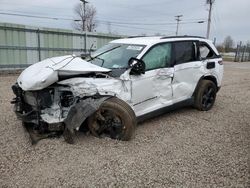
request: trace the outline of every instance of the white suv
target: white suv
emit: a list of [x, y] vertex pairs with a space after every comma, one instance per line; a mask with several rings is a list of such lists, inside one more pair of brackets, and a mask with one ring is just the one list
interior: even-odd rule
[[107, 135], [114, 139], [129, 140], [133, 134], [137, 122], [163, 113], [180, 106], [192, 105], [199, 110], [207, 111], [211, 109], [215, 101], [216, 95], [220, 88], [223, 75], [223, 66], [221, 57], [211, 41], [200, 37], [183, 36], [181, 37], [140, 37], [120, 39], [113, 41], [101, 48], [84, 60], [80, 57], [74, 55], [51, 58], [32, 65], [23, 71], [12, 88], [16, 98], [11, 102], [15, 104], [15, 112], [34, 136], [35, 131], [34, 143], [45, 135], [45, 137], [62, 133], [69, 143], [73, 142], [72, 134], [76, 130], [88, 130], [95, 136]]

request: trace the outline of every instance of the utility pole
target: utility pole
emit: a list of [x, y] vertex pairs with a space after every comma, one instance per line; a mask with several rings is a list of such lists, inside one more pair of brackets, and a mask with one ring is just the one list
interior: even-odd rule
[[176, 17], [175, 15], [177, 23], [176, 36], [178, 36], [179, 24], [179, 22], [182, 20], [180, 18], [184, 16], [182, 15], [177, 15]]
[[84, 13], [83, 27], [84, 26], [83, 28], [85, 32], [85, 53], [87, 53], [87, 29], [86, 14], [86, 4], [88, 3], [90, 3], [85, 0], [79, 0], [83, 3]]
[[209, 39], [210, 33], [211, 18], [212, 13], [212, 9], [213, 3], [216, 1], [214, 0], [206, 0], [206, 3], [209, 4], [209, 11], [208, 20], [207, 29], [207, 33], [206, 38]]

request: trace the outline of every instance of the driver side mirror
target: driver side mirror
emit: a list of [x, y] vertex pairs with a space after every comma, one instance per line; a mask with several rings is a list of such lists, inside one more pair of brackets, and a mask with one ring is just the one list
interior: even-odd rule
[[130, 74], [133, 75], [138, 75], [145, 74], [145, 65], [144, 61], [136, 58], [131, 57], [133, 58], [129, 58], [131, 59], [129, 60], [128, 65], [131, 69], [131, 70]]

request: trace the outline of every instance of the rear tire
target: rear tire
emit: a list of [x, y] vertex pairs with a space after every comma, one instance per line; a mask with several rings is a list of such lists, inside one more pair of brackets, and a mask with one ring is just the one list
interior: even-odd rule
[[99, 137], [102, 135], [106, 135], [113, 139], [116, 139], [125, 141], [130, 140], [134, 133], [135, 128], [136, 124], [136, 117], [133, 110], [131, 108], [128, 104], [121, 100], [117, 98], [113, 97], [103, 102], [98, 110], [92, 115], [88, 118], [88, 126], [90, 131], [94, 136]]
[[194, 107], [199, 110], [202, 111], [206, 111], [210, 110], [213, 106], [215, 102], [216, 97], [217, 89], [216, 85], [211, 81], [209, 80], [202, 80], [198, 86], [198, 88], [196, 92], [195, 91], [194, 100]]

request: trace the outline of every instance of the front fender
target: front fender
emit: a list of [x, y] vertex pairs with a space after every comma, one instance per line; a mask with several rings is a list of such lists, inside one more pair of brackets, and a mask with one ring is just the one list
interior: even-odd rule
[[110, 98], [111, 97], [106, 96], [105, 97], [97, 98], [99, 99], [88, 98], [84, 100], [81, 100], [70, 108], [70, 109], [67, 116], [64, 121], [65, 124], [67, 129], [69, 129], [72, 133], [73, 131], [73, 130], [81, 126], [83, 122], [97, 110], [98, 110], [101, 104], [106, 100]]

